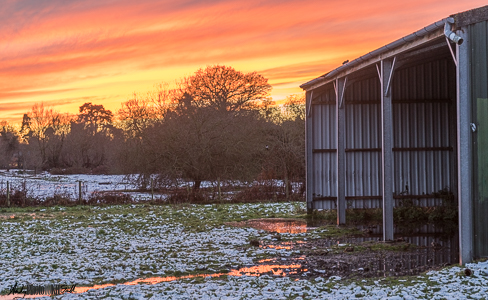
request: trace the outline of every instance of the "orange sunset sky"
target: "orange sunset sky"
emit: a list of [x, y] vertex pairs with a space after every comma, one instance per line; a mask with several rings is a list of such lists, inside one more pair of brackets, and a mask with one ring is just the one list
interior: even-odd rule
[[155, 89], [155, 85], [162, 82], [174, 83], [177, 79], [191, 75], [199, 68], [216, 64], [227, 65], [244, 72], [256, 71], [266, 77], [273, 86], [272, 94], [273, 100], [279, 100], [291, 94], [302, 93], [298, 86], [339, 66], [347, 59], [351, 60], [452, 14], [486, 5], [486, 0], [443, 1], [435, 0], [386, 1], [330, 0], [311, 1], [285, 0], [257, 1], [167, 0], [84, 0], [76, 1], [54, 0], [3, 0], [0, 9], [0, 61], [0, 120], [18, 123], [35, 102], [44, 102], [44, 106], [53, 106], [57, 111], [75, 113], [85, 101], [103, 105], [114, 112], [136, 92], [142, 94]]

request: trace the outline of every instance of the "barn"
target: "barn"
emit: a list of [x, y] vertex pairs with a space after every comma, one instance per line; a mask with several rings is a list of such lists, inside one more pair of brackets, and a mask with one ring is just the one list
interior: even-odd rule
[[300, 86], [306, 93], [306, 197], [308, 211], [324, 209], [337, 209], [337, 224], [346, 224], [346, 208], [383, 208], [383, 240], [388, 241], [394, 239], [393, 208], [404, 198], [415, 199], [420, 206], [435, 206], [441, 204], [446, 194], [454, 196], [459, 206], [459, 229], [460, 263], [464, 264], [476, 258], [488, 257], [488, 5], [465, 12], [456, 13], [358, 58]]

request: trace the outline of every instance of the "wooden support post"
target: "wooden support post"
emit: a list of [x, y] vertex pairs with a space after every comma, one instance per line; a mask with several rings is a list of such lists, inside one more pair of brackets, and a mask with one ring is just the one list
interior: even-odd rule
[[345, 89], [345, 78], [336, 79], [336, 124], [337, 160], [337, 224], [340, 225], [346, 224], [346, 211], [345, 188], [346, 179], [345, 168], [345, 105], [343, 101]]
[[7, 181], [7, 192], [6, 190], [7, 196], [7, 207], [10, 207], [10, 190], [9, 181]]
[[288, 186], [289, 184], [287, 172], [285, 170], [285, 176], [284, 180], [285, 186], [285, 195], [287, 202], [289, 199], [289, 191]]
[[218, 199], [220, 203], [222, 201], [221, 192], [221, 186], [220, 177], [217, 178], [218, 182], [217, 181], [218, 185]]
[[77, 182], [79, 183], [79, 197], [78, 201], [79, 199], [79, 203], [80, 205], [84, 204], [82, 202], [82, 183], [81, 181]]
[[381, 95], [382, 137], [382, 177], [383, 213], [383, 241], [392, 241], [394, 237], [393, 208], [393, 153], [392, 155], [393, 137], [392, 108], [391, 93], [389, 90], [389, 85], [392, 81], [393, 69], [393, 60], [381, 60], [381, 76], [380, 80], [381, 86]]
[[153, 179], [151, 176], [151, 190], [152, 202], [154, 199], [154, 190]]

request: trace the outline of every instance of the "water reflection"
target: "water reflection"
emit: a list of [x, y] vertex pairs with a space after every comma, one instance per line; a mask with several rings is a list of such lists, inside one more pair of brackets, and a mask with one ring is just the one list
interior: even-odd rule
[[[139, 279], [121, 284], [124, 285], [151, 284], [154, 284], [184, 279], [212, 277], [229, 276], [254, 276], [258, 277], [265, 274], [269, 275], [282, 277], [294, 274], [300, 274], [309, 270], [302, 268], [301, 264], [279, 265], [281, 264], [266, 264], [264, 265], [250, 266], [237, 269], [233, 269], [226, 273], [202, 274], [197, 274], [178, 276], [155, 277]], [[88, 287], [76, 287], [74, 293], [83, 293], [92, 290], [100, 289], [116, 285], [114, 284], [104, 284], [102, 285], [96, 285]], [[3, 299], [1, 295], [0, 299]]]
[[307, 221], [300, 219], [292, 219], [276, 218], [271, 219], [257, 219], [249, 220], [245, 222], [245, 226], [251, 227], [257, 229], [280, 233], [290, 233], [294, 234], [299, 233], [303, 233], [307, 232]]
[[353, 276], [368, 277], [416, 275], [428, 270], [458, 263], [459, 249], [458, 236], [456, 232], [445, 231], [440, 227], [432, 225], [423, 225], [418, 227], [404, 228], [395, 228], [395, 242], [382, 242], [382, 226], [365, 226], [357, 228], [365, 234], [350, 236], [323, 238], [305, 241], [281, 242], [273, 242], [267, 245], [261, 245], [264, 249], [269, 248], [291, 250], [299, 250], [306, 254], [306, 258], [301, 267], [310, 269], [308, 276]]
[[271, 249], [282, 250], [280, 249], [290, 250], [297, 246], [298, 244], [298, 246], [301, 244], [305, 244], [308, 242], [302, 241], [285, 241], [287, 242], [282, 242], [276, 245], [271, 244], [265, 245], [261, 245], [258, 247], [265, 249]]

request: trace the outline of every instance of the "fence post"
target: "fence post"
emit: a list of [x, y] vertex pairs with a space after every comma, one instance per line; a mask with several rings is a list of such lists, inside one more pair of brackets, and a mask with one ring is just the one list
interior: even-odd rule
[[25, 170], [24, 170], [22, 186], [22, 206], [25, 207], [26, 201], [27, 192], [25, 176]]
[[222, 202], [221, 191], [221, 186], [220, 177], [218, 177], [218, 196], [219, 202]]
[[154, 191], [153, 178], [151, 178], [151, 190], [152, 202], [154, 199]]
[[289, 183], [288, 180], [288, 176], [285, 172], [285, 179], [284, 177], [285, 181], [284, 179], [285, 185], [285, 195], [287, 202], [289, 199], [289, 191], [288, 187]]
[[10, 192], [9, 185], [9, 181], [7, 181], [7, 206], [10, 207]]
[[79, 181], [79, 197], [78, 201], [79, 199], [79, 203], [80, 205], [84, 204], [82, 202], [82, 183], [83, 182]]

